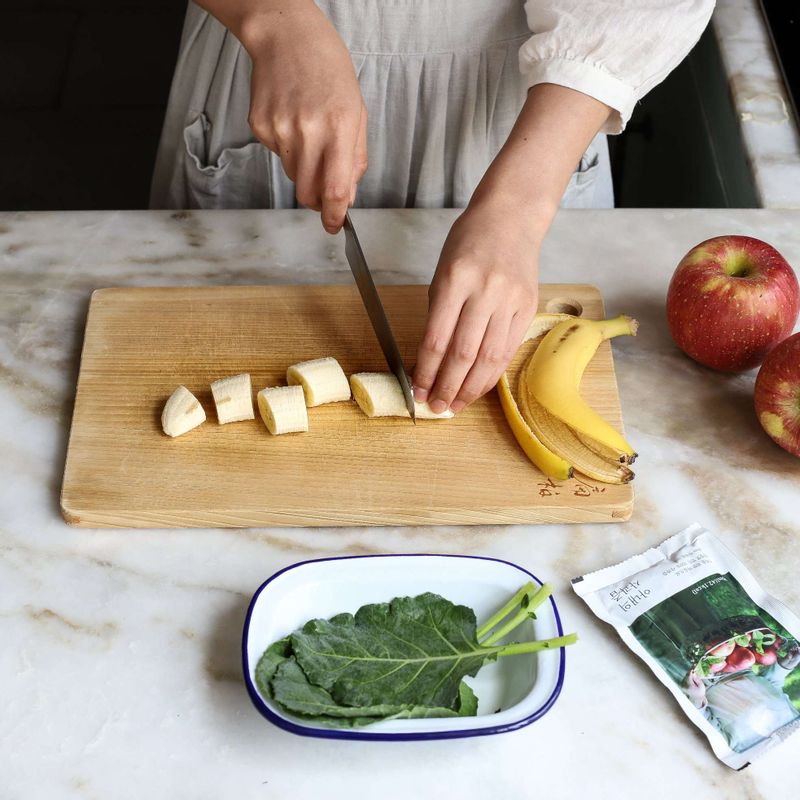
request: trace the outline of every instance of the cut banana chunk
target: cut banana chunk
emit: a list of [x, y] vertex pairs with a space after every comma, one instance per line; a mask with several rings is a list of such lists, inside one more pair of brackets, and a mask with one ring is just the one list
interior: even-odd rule
[[207, 419], [204, 410], [194, 395], [185, 387], [181, 385], [173, 393], [167, 401], [163, 410], [161, 420], [164, 433], [173, 438], [184, 434], [203, 423]]
[[211, 384], [211, 389], [216, 408], [219, 424], [255, 419], [252, 398], [252, 392], [250, 375], [246, 373], [218, 380]]
[[[410, 417], [405, 401], [401, 386], [396, 376], [391, 373], [358, 373], [350, 376], [350, 384], [354, 398], [361, 409], [369, 417]], [[453, 412], [449, 409], [439, 414], [433, 413], [427, 403], [420, 403], [415, 401], [415, 414], [418, 419], [448, 419], [454, 416]]]
[[351, 399], [350, 386], [343, 370], [335, 358], [327, 357], [299, 363], [289, 367], [287, 371], [287, 382], [290, 386], [295, 385], [301, 385], [305, 395], [305, 402], [308, 407], [312, 407]]
[[259, 411], [269, 432], [274, 435], [297, 432], [304, 432], [308, 430], [308, 419], [305, 396], [302, 386], [298, 385], [291, 386], [266, 388], [258, 392], [257, 399]]

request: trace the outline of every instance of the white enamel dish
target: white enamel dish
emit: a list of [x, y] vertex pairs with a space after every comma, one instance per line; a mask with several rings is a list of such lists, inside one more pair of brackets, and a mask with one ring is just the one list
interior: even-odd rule
[[[565, 648], [505, 657], [484, 666], [475, 678], [466, 678], [480, 700], [476, 717], [381, 721], [355, 730], [323, 727], [288, 714], [258, 693], [254, 678], [257, 662], [268, 646], [313, 618], [328, 618], [342, 612], [353, 612], [366, 603], [387, 602], [397, 596], [413, 596], [430, 590], [454, 602], [474, 608], [479, 624], [504, 604], [526, 582], [542, 583], [523, 567], [501, 560], [470, 556], [417, 554], [411, 555], [359, 556], [315, 560], [298, 563], [278, 572], [264, 582], [252, 598], [244, 626], [242, 648], [245, 683], [253, 704], [270, 722], [295, 734], [335, 739], [390, 740], [440, 739], [495, 734], [514, 730], [534, 722], [552, 707], [562, 688], [565, 669]], [[513, 633], [514, 640], [547, 639], [564, 634], [556, 605], [552, 597], [537, 610], [537, 619], [525, 623]]]

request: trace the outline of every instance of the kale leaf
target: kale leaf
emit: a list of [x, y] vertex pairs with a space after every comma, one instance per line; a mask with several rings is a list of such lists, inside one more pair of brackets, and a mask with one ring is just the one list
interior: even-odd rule
[[344, 612], [327, 620], [315, 619], [267, 648], [255, 668], [255, 682], [261, 694], [285, 711], [307, 722], [334, 727], [358, 727], [383, 719], [402, 719], [477, 715], [478, 699], [463, 678], [476, 675], [482, 665], [499, 657], [574, 644], [575, 634], [542, 641], [504, 644], [497, 643], [527, 619], [535, 616], [534, 611], [550, 595], [551, 587], [546, 584], [537, 589], [531, 582], [523, 587], [481, 627], [477, 629], [474, 611], [431, 593], [363, 606], [354, 615]]
[[435, 594], [427, 593], [416, 597], [396, 598], [390, 602], [363, 606], [355, 615], [341, 614], [329, 620], [312, 620], [290, 637], [294, 655], [311, 682], [329, 691], [337, 703], [355, 706], [365, 706], [383, 703], [402, 705], [422, 705], [449, 708], [455, 707], [461, 682], [464, 676], [475, 676], [485, 661], [497, 656], [485, 651], [477, 642], [475, 613], [465, 606], [456, 605]]

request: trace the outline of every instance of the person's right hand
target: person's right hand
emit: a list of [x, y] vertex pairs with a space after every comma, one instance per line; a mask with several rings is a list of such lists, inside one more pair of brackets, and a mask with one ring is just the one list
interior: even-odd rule
[[312, 0], [275, 1], [261, 4], [259, 13], [242, 22], [238, 34], [252, 61], [250, 112], [248, 122], [256, 137], [280, 158], [287, 175], [295, 183], [297, 202], [320, 212], [323, 226], [332, 235], [341, 228], [346, 211], [355, 199], [356, 187], [367, 167], [367, 114], [349, 51], [333, 26]]

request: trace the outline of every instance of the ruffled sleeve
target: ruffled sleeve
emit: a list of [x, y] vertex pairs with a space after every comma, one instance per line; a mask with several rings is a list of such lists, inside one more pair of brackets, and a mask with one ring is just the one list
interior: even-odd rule
[[714, 0], [527, 0], [525, 7], [528, 24], [534, 35], [519, 49], [520, 69], [526, 77], [529, 87], [541, 83], [553, 83], [577, 90], [596, 98], [613, 109], [605, 128], [605, 133], [621, 133], [628, 121], [636, 102], [670, 73], [690, 51], [707, 25], [714, 7]]

